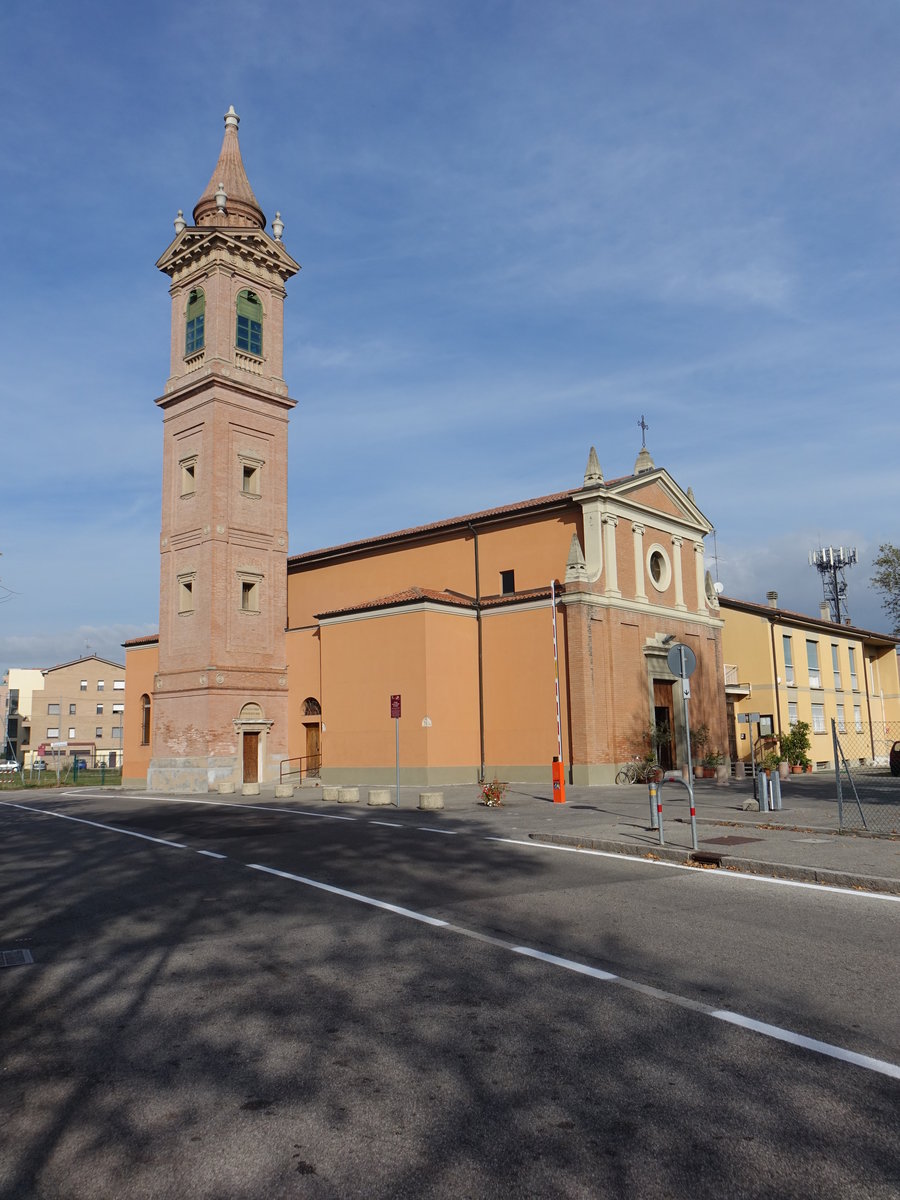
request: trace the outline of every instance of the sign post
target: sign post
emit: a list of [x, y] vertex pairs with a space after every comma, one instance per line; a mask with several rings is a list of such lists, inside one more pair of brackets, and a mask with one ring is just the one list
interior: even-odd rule
[[399, 722], [401, 715], [401, 694], [392, 694], [390, 698], [390, 711], [391, 717], [395, 722], [396, 771], [396, 805], [399, 810], [400, 804], [400, 772], [399, 741]]
[[696, 667], [696, 656], [689, 646], [676, 642], [670, 649], [667, 656], [667, 664], [672, 673], [682, 679], [682, 694], [683, 698], [685, 731], [688, 753], [688, 779], [687, 784], [690, 800], [690, 812], [693, 850], [698, 849], [693, 781], [693, 769], [689, 717], [690, 677]]
[[[751, 773], [754, 783], [754, 791], [759, 802], [760, 811], [764, 810], [764, 797], [759, 796], [755, 756], [755, 747], [752, 732], [748, 730], [750, 737], [751, 765]], [[737, 717], [738, 723], [745, 723], [749, 725], [760, 722], [760, 712], [752, 712], [750, 713], [739, 713]]]

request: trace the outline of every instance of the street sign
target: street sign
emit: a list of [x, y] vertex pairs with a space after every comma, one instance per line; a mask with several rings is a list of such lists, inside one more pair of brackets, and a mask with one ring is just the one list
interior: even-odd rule
[[401, 694], [397, 694], [390, 697], [390, 713], [391, 719], [399, 719], [401, 716]]
[[760, 713], [756, 712], [752, 713], [744, 713], [738, 714], [737, 719], [739, 723], [758, 723], [760, 719]]
[[667, 664], [672, 673], [683, 679], [691, 676], [696, 668], [696, 657], [691, 648], [681, 643], [675, 643], [669, 650], [667, 656]]

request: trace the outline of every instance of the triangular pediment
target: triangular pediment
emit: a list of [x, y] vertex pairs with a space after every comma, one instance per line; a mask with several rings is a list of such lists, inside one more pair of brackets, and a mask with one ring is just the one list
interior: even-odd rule
[[156, 263], [158, 269], [171, 276], [177, 271], [199, 260], [220, 253], [231, 254], [266, 268], [287, 279], [299, 270], [300, 266], [287, 252], [281, 244], [268, 237], [263, 230], [243, 229], [228, 230], [215, 227], [205, 228], [193, 226], [182, 230]]
[[628, 477], [609, 484], [608, 494], [627, 501], [632, 505], [646, 512], [648, 516], [662, 513], [674, 520], [683, 522], [706, 533], [714, 528], [692, 499], [686, 494], [662, 467], [644, 474]]

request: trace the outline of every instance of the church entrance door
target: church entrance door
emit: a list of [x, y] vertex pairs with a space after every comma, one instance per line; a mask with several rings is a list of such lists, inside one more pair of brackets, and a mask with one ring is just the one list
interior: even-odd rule
[[673, 702], [673, 687], [670, 681], [653, 680], [654, 702], [654, 720], [658, 733], [657, 755], [659, 764], [663, 770], [675, 770], [675, 754], [673, 736], [674, 725]]

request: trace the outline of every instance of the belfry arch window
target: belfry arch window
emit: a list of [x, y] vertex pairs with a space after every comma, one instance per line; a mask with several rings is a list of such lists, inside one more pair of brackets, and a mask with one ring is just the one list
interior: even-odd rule
[[190, 291], [186, 312], [185, 339], [185, 357], [189, 357], [203, 349], [205, 344], [205, 295], [202, 289], [197, 288]]
[[263, 315], [262, 304], [255, 292], [245, 289], [238, 294], [236, 305], [236, 348], [257, 357], [262, 357], [262, 323]]
[[321, 716], [321, 706], [317, 699], [313, 697], [308, 697], [303, 701], [302, 710], [302, 715], [308, 717]]

